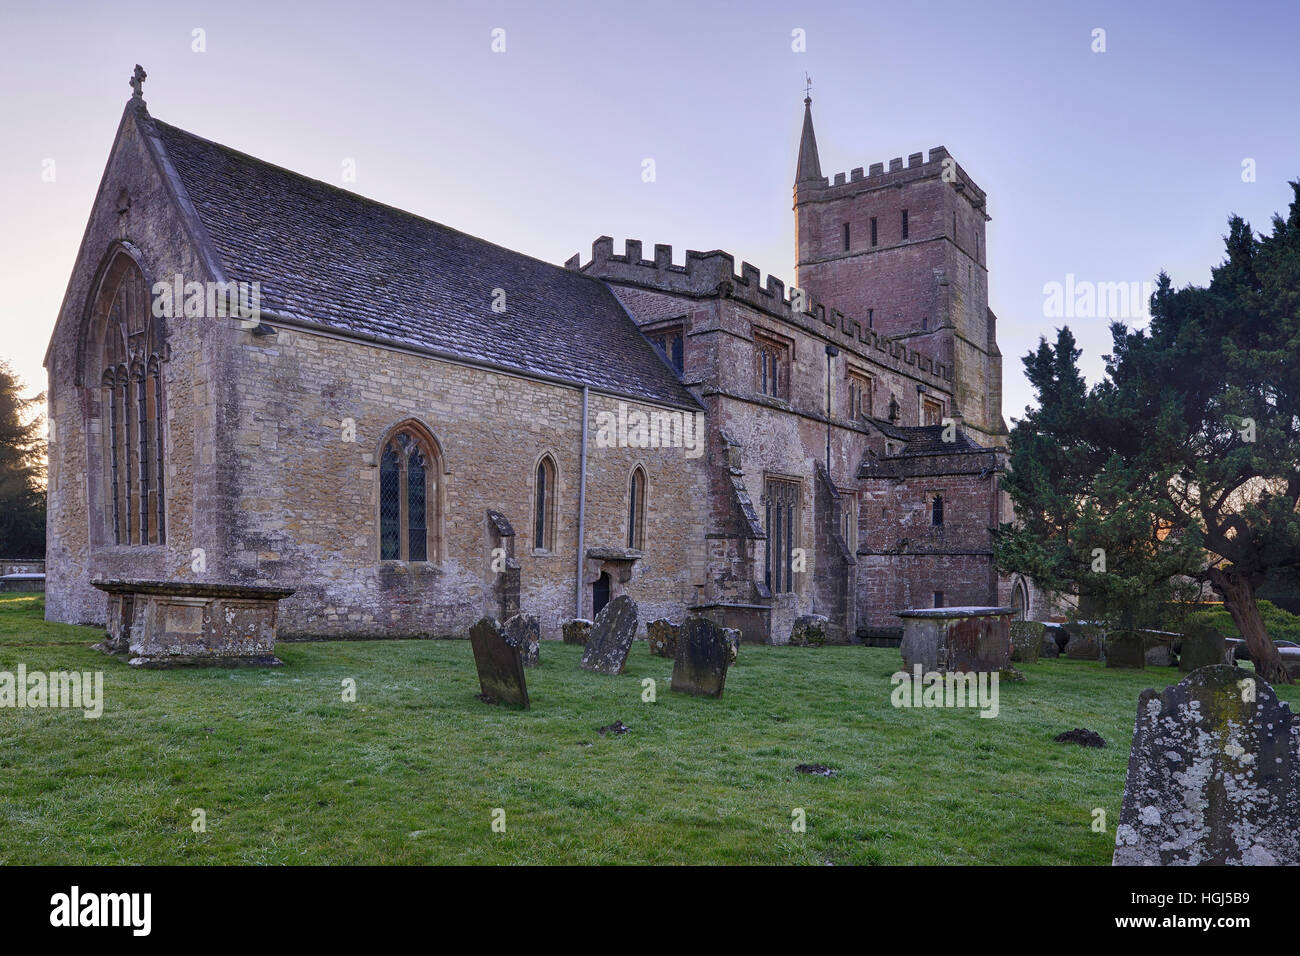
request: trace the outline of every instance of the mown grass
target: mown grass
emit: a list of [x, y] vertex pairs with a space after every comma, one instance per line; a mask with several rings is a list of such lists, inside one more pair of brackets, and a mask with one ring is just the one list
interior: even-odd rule
[[[1052, 661], [1024, 667], [1028, 682], [1001, 686], [1001, 714], [984, 720], [974, 710], [897, 710], [889, 704], [898, 651], [857, 647], [806, 649], [745, 646], [720, 701], [669, 693], [671, 662], [650, 656], [644, 641], [634, 646], [625, 674], [615, 679], [579, 671], [580, 648], [545, 642], [541, 668], [527, 672], [534, 709], [522, 713], [482, 704], [469, 643], [428, 641], [282, 644], [280, 669], [138, 671], [89, 649], [99, 631], [44, 623], [39, 596], [0, 596], [0, 669], [103, 671], [105, 710], [97, 721], [74, 711], [0, 709], [0, 863], [294, 864], [429, 863], [1108, 864], [1120, 805], [1138, 692], [1177, 680], [1177, 671], [1109, 672], [1094, 663]], [[1054, 743], [1052, 736], [1077, 725], [1099, 731], [1110, 745], [1101, 751]], [[825, 763], [839, 772], [833, 779], [797, 774], [800, 763]], [[596, 730], [620, 718], [632, 731], [602, 738]], [[657, 680], [657, 703], [642, 702], [642, 678]], [[1092, 832], [1093, 808], [1107, 811], [1107, 832]], [[344, 678], [357, 681], [356, 703], [341, 699]], [[806, 811], [806, 833], [791, 831], [794, 809]], [[190, 828], [195, 808], [206, 810], [206, 833]], [[505, 810], [505, 833], [491, 830], [493, 809]], [[1279, 695], [1295, 702], [1300, 693], [1287, 686]]]

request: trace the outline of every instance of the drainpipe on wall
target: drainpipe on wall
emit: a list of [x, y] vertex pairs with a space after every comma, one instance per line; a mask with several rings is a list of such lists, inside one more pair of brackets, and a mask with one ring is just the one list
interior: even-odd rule
[[575, 618], [583, 618], [583, 580], [584, 558], [585, 506], [585, 491], [587, 471], [588, 431], [588, 410], [589, 392], [588, 387], [584, 385], [582, 391], [582, 411], [578, 516], [577, 549], [576, 581], [575, 586]]

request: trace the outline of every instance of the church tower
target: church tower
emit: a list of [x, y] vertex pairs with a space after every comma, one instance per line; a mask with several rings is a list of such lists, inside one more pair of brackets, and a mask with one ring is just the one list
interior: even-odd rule
[[996, 319], [988, 308], [988, 277], [985, 240], [986, 196], [943, 147], [893, 160], [829, 177], [822, 176], [809, 97], [804, 97], [805, 110], [794, 185], [798, 286], [828, 307], [837, 308], [887, 338], [901, 340], [954, 370], [954, 408], [949, 413], [962, 419], [971, 438], [986, 445], [1003, 443], [1006, 431], [1001, 412], [1001, 356], [996, 343]]

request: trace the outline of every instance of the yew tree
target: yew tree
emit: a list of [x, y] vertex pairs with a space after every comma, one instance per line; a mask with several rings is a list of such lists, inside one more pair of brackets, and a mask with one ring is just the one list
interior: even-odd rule
[[[1256, 606], [1255, 590], [1268, 577], [1295, 580], [1300, 576], [1300, 231], [1300, 182], [1295, 183], [1288, 217], [1274, 216], [1271, 234], [1256, 234], [1240, 216], [1229, 219], [1225, 261], [1212, 270], [1209, 286], [1175, 289], [1162, 273], [1151, 301], [1151, 319], [1145, 330], [1112, 323], [1113, 353], [1106, 356], [1105, 379], [1081, 395], [1071, 379], [1077, 354], [1069, 338], [1068, 356], [1043, 345], [1032, 359], [1041, 363], [1045, 348], [1058, 365], [1052, 373], [1070, 384], [1072, 409], [1027, 415], [1012, 434], [1012, 475], [1006, 486], [1022, 519], [999, 542], [999, 563], [1033, 572], [1032, 532], [1071, 535], [1081, 549], [1089, 532], [1061, 526], [1053, 514], [1072, 516], [1068, 509], [1051, 510], [1053, 499], [1069, 499], [1101, 529], [1151, 532], [1145, 543], [1135, 533], [1126, 557], [1144, 557], [1151, 577], [1188, 573], [1206, 580], [1222, 597], [1264, 680], [1288, 680]], [[1076, 552], [1058, 549], [1048, 567], [1078, 594], [1092, 572], [1079, 567]], [[1046, 448], [1047, 471], [1028, 463], [1019, 442], [1026, 441], [1030, 455]]]

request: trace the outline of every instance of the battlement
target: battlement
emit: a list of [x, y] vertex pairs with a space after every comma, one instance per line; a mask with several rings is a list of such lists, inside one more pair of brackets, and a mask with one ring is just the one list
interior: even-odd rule
[[[929, 380], [945, 390], [953, 380], [953, 369], [902, 342], [883, 337], [864, 322], [823, 305], [807, 292], [791, 287], [788, 296], [783, 281], [769, 274], [764, 284], [760, 269], [745, 261], [737, 275], [734, 256], [718, 249], [705, 252], [687, 250], [684, 265], [674, 264], [672, 245], [655, 244], [653, 260], [642, 259], [643, 243], [638, 240], [625, 240], [625, 254], [614, 255], [612, 237], [601, 236], [592, 243], [592, 259], [583, 266], [577, 253], [564, 263], [566, 268], [612, 282], [630, 284], [662, 292], [698, 298], [728, 298], [740, 301], [799, 328], [838, 339], [853, 352], [886, 367]], [[936, 284], [947, 284], [941, 273], [935, 276]]]
[[836, 197], [845, 192], [882, 188], [945, 175], [945, 163], [948, 168], [947, 179], [959, 191], [965, 194], [975, 208], [984, 209], [987, 197], [942, 145], [930, 148], [928, 158], [921, 152], [909, 153], [905, 164], [902, 157], [891, 158], [887, 167], [883, 162], [871, 164], [866, 168], [856, 167], [846, 173], [840, 172], [816, 181], [797, 184], [796, 193], [801, 201], [813, 198], [822, 198], [823, 192], [834, 192]]

